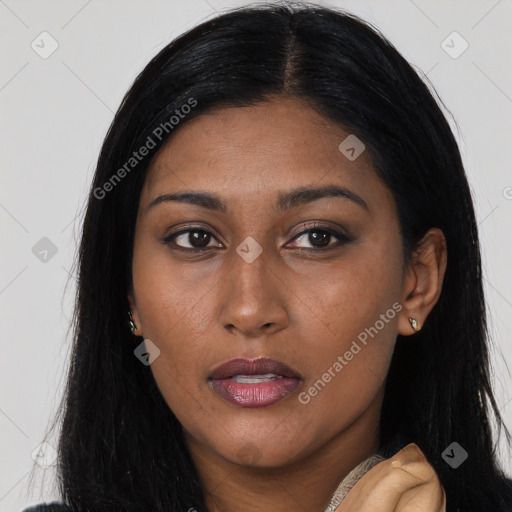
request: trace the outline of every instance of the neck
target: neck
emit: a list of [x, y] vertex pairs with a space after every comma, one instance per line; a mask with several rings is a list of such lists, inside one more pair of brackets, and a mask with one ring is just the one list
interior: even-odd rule
[[248, 466], [232, 463], [198, 442], [187, 433], [185, 435], [190, 452], [200, 477], [205, 494], [206, 504], [209, 512], [238, 512], [242, 510], [261, 512], [270, 510], [282, 512], [294, 512], [301, 510], [324, 512], [340, 482], [359, 464], [377, 451], [379, 444], [379, 423], [380, 407], [370, 408], [348, 427], [313, 453], [292, 464], [286, 464], [279, 467], [266, 467]]

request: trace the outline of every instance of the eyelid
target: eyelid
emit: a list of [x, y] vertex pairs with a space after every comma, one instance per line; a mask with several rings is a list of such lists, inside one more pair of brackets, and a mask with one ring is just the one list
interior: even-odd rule
[[306, 234], [315, 230], [328, 232], [336, 236], [344, 236], [348, 238], [349, 237], [348, 230], [339, 225], [333, 225], [324, 220], [323, 224], [321, 221], [314, 221], [310, 226], [305, 222], [301, 223], [301, 225], [294, 230], [288, 235], [291, 239], [295, 239], [299, 235]]

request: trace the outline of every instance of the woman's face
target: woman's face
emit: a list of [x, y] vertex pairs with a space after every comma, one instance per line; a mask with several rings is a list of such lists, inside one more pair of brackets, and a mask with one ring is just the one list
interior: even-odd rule
[[[152, 162], [141, 196], [136, 227], [133, 263], [133, 289], [134, 321], [161, 352], [150, 366], [162, 395], [183, 426], [188, 443], [233, 463], [275, 467], [303, 459], [343, 435], [351, 435], [354, 442], [373, 443], [377, 435], [383, 388], [394, 345], [404, 289], [402, 247], [397, 214], [391, 194], [373, 171], [368, 154], [353, 136], [339, 146], [350, 135], [296, 99], [279, 98], [251, 107], [223, 109], [204, 114], [183, 124]], [[255, 359], [264, 357], [283, 362], [292, 370], [292, 378], [279, 368], [235, 367], [214, 381], [211, 373], [223, 363], [236, 358]], [[170, 200], [160, 196], [195, 192], [216, 197], [202, 202]], [[306, 193], [278, 201], [298, 189], [310, 190], [322, 187], [345, 189], [346, 193], [326, 195]]]

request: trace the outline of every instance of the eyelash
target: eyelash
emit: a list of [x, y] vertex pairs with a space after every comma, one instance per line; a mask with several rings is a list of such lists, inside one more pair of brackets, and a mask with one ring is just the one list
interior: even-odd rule
[[[313, 232], [318, 233], [327, 233], [333, 237], [338, 239], [339, 243], [317, 248], [313, 247], [309, 248], [299, 248], [300, 250], [317, 252], [330, 250], [352, 241], [350, 237], [345, 234], [326, 226], [312, 226], [302, 231], [293, 237], [291, 241]], [[214, 234], [208, 230], [200, 226], [192, 226], [167, 236], [162, 239], [163, 244], [168, 245], [175, 240], [178, 236], [192, 232], [199, 232], [207, 234], [216, 239]], [[203, 253], [216, 247], [191, 248], [183, 247], [174, 244], [175, 248], [182, 251], [192, 253]]]

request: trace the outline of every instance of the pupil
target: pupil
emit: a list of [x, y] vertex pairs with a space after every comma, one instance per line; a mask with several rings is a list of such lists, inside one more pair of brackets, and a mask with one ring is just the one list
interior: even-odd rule
[[194, 232], [190, 232], [189, 237], [191, 245], [194, 246], [194, 242], [200, 241], [199, 242], [198, 246], [201, 247], [207, 246], [209, 242], [209, 237], [211, 236], [207, 233], [203, 231], [192, 231]]
[[[312, 245], [316, 246], [315, 242], [321, 241], [320, 245], [328, 245], [329, 238], [331, 233], [323, 232], [318, 231], [320, 232], [311, 232], [309, 233], [310, 239], [310, 243], [312, 243]], [[323, 242], [327, 242], [327, 244], [321, 243]]]

